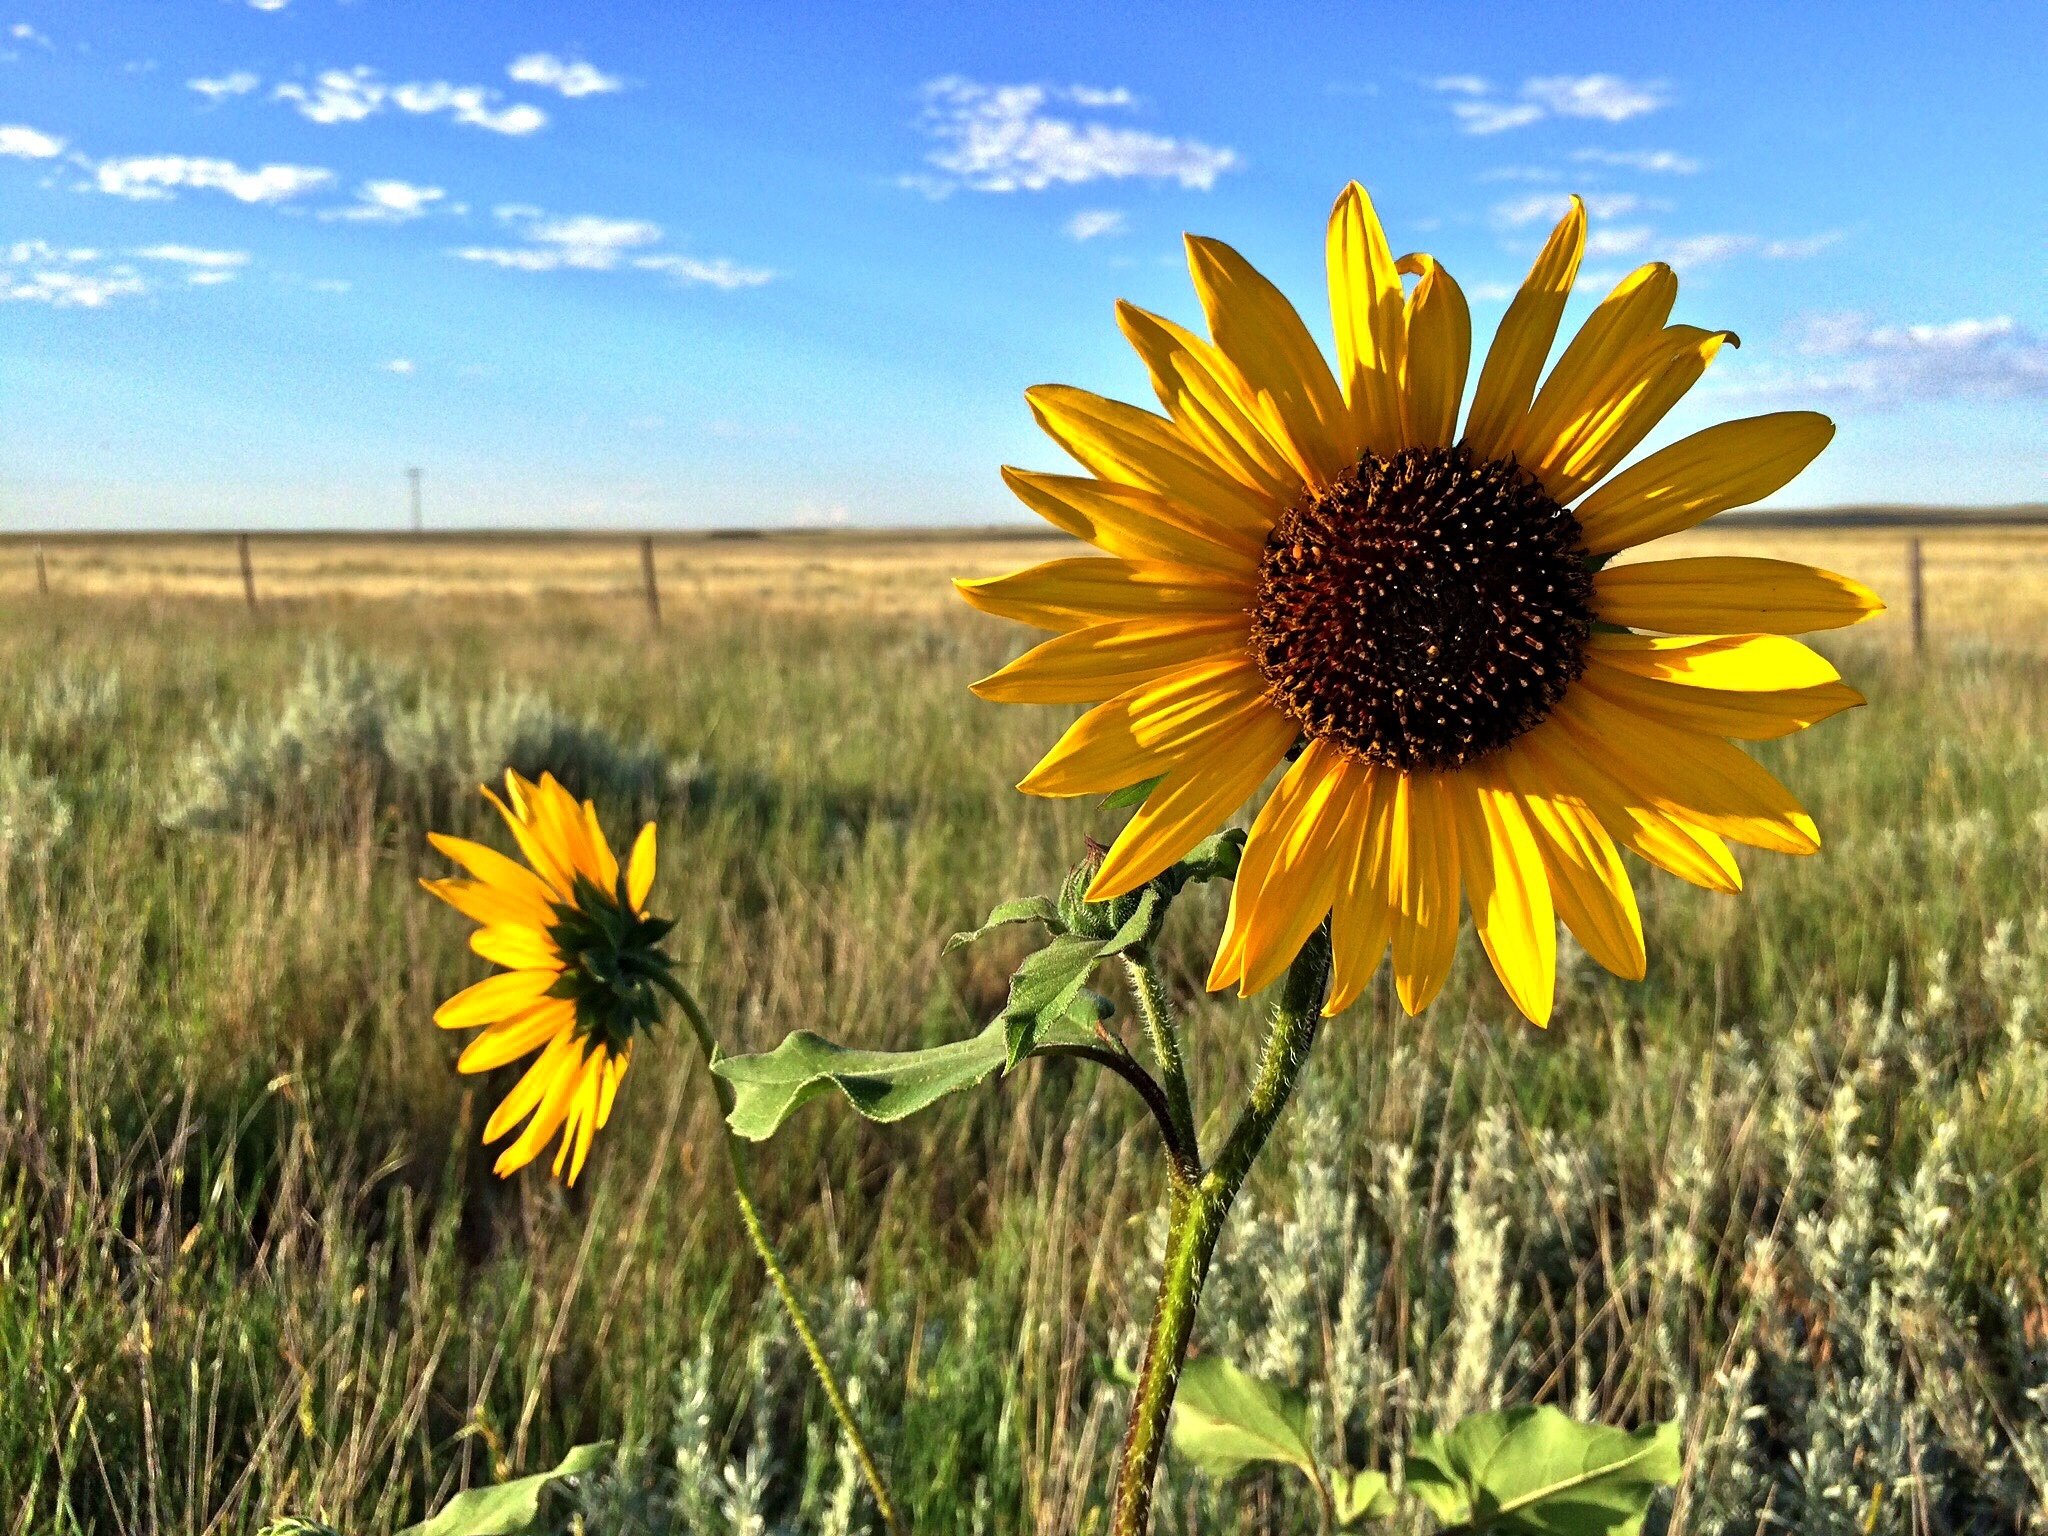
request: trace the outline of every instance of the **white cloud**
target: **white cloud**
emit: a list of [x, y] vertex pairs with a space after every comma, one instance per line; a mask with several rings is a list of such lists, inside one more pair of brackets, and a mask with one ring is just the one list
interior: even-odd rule
[[1668, 150], [1615, 151], [1595, 148], [1585, 148], [1574, 152], [1572, 159], [1580, 163], [1596, 164], [1660, 174], [1688, 175], [1696, 173], [1702, 168], [1700, 161]]
[[1747, 254], [1773, 260], [1808, 259], [1836, 244], [1842, 237], [1840, 231], [1827, 231], [1803, 238], [1769, 240], [1754, 236], [1728, 233], [1711, 233], [1680, 238], [1669, 242], [1666, 259], [1676, 266], [1695, 266], [1711, 264]]
[[369, 66], [321, 71], [310, 86], [291, 81], [276, 86], [271, 99], [289, 102], [307, 120], [326, 125], [361, 121], [391, 108], [415, 115], [449, 114], [456, 122], [511, 136], [523, 136], [544, 127], [549, 119], [542, 109], [522, 102], [499, 107], [500, 93], [480, 86], [460, 86], [441, 81], [386, 84]]
[[1128, 231], [1127, 214], [1117, 210], [1085, 210], [1074, 215], [1065, 225], [1066, 233], [1076, 241], [1085, 241], [1101, 237], [1122, 235]]
[[2048, 397], [2048, 339], [2007, 315], [1905, 325], [1872, 325], [1865, 316], [1851, 313], [1809, 317], [1795, 334], [1795, 350], [1809, 360], [1808, 366], [1728, 387], [1727, 393], [1791, 399], [1827, 399], [1882, 408], [1914, 401]]
[[1057, 184], [1077, 185], [1103, 179], [1137, 178], [1175, 182], [1187, 189], [1210, 190], [1219, 175], [1243, 163], [1236, 151], [1129, 127], [1052, 115], [1047, 109], [1061, 105], [1089, 110], [1132, 108], [1136, 101], [1125, 88], [1057, 87], [1035, 84], [987, 85], [956, 75], [930, 81], [922, 90], [924, 130], [939, 146], [926, 157], [944, 176], [917, 175], [901, 179], [903, 184], [939, 197], [959, 187], [985, 192], [1038, 191]]
[[102, 263], [102, 252], [86, 248], [60, 248], [40, 240], [25, 240], [0, 249], [0, 302], [40, 303], [58, 309], [99, 309], [120, 298], [148, 292], [148, 284], [132, 265]]
[[1558, 75], [1527, 79], [1512, 99], [1497, 97], [1487, 81], [1474, 75], [1445, 76], [1428, 83], [1439, 92], [1465, 98], [1451, 103], [1451, 110], [1466, 134], [1487, 135], [1527, 126], [1551, 116], [1620, 122], [1657, 110], [1669, 101], [1664, 85], [1653, 82], [1632, 82], [1611, 74], [1597, 73], [1580, 76]]
[[388, 361], [380, 366], [383, 370], [401, 377], [411, 377], [417, 372], [416, 365], [411, 359], [397, 358]]
[[472, 246], [453, 249], [448, 254], [463, 260], [510, 270], [537, 273], [570, 270], [609, 272], [625, 267], [660, 273], [683, 285], [706, 285], [729, 291], [766, 284], [777, 274], [767, 269], [740, 265], [727, 258], [705, 258], [647, 249], [663, 240], [663, 229], [652, 221], [583, 215], [553, 219], [530, 205], [511, 204], [495, 209], [496, 218], [515, 232], [522, 244], [511, 246]]
[[241, 251], [208, 249], [179, 244], [163, 244], [134, 250], [133, 254], [138, 258], [181, 265], [195, 269], [228, 270], [247, 266], [251, 259], [249, 253]]
[[246, 169], [228, 160], [167, 155], [107, 159], [95, 166], [95, 184], [101, 192], [137, 200], [161, 200], [174, 196], [174, 189], [185, 188], [222, 191], [244, 203], [275, 203], [289, 200], [332, 181], [332, 173], [320, 168], [286, 164], [272, 164]]
[[250, 6], [261, 11], [271, 12], [280, 11], [288, 6], [289, 0], [247, 0]]
[[63, 151], [67, 141], [23, 125], [0, 125], [0, 156], [28, 159], [52, 159]]
[[[1562, 193], [1551, 194], [1532, 194], [1496, 204], [1492, 211], [1496, 223], [1509, 228], [1518, 228], [1533, 224], [1554, 224], [1570, 207], [1570, 198]], [[1615, 218], [1652, 208], [1668, 206], [1628, 193], [1593, 193], [1583, 197], [1589, 216], [1596, 219]]]
[[1589, 230], [1586, 245], [1586, 255], [1593, 257], [1628, 255], [1643, 250], [1653, 238], [1655, 232], [1647, 226], [1607, 226]]
[[234, 71], [218, 77], [198, 77], [186, 81], [187, 87], [215, 102], [250, 93], [260, 86], [261, 78], [249, 71]]
[[323, 211], [319, 216], [324, 220], [342, 220], [359, 222], [404, 223], [423, 216], [446, 197], [445, 189], [391, 179], [365, 181], [357, 188], [357, 200], [353, 205]]
[[47, 50], [55, 51], [48, 37], [26, 22], [18, 22], [11, 25], [8, 30], [9, 37], [14, 41], [30, 43]]
[[606, 74], [587, 62], [564, 60], [547, 52], [523, 55], [508, 66], [508, 77], [515, 81], [555, 90], [571, 99], [623, 90], [624, 83], [620, 77]]

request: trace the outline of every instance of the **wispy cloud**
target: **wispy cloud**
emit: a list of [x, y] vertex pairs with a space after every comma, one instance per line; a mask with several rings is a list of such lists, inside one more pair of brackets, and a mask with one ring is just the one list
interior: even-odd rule
[[100, 251], [88, 248], [61, 248], [41, 240], [27, 240], [0, 247], [0, 302], [39, 303], [58, 309], [102, 309], [117, 299], [148, 292], [148, 284], [134, 267], [125, 263], [107, 263]]
[[565, 97], [574, 98], [620, 91], [625, 87], [622, 78], [604, 72], [584, 61], [567, 61], [549, 53], [537, 52], [515, 59], [508, 68], [508, 77], [515, 81], [554, 90]]
[[217, 77], [195, 77], [186, 82], [188, 88], [217, 103], [225, 99], [247, 94], [261, 86], [261, 77], [250, 71], [234, 71]]
[[1951, 399], [2014, 399], [2048, 397], [2048, 339], [2009, 315], [1964, 318], [1940, 323], [1874, 325], [1864, 314], [1846, 313], [1809, 317], [1794, 333], [1794, 348], [1805, 364], [1723, 387], [1727, 394], [1773, 398], [1823, 399], [1878, 408]]
[[[1553, 224], [1569, 210], [1570, 200], [1564, 193], [1528, 194], [1496, 204], [1491, 212], [1496, 223], [1507, 228], [1519, 228], [1534, 224]], [[1593, 193], [1584, 196], [1588, 214], [1595, 219], [1609, 219], [1655, 208], [1665, 208], [1669, 205], [1628, 193]]]
[[1066, 233], [1077, 242], [1099, 238], [1122, 235], [1128, 231], [1128, 216], [1120, 210], [1083, 210], [1068, 220], [1065, 226]]
[[132, 254], [139, 259], [169, 264], [185, 269], [187, 283], [192, 286], [217, 286], [234, 280], [251, 261], [250, 253], [243, 251], [211, 249], [181, 244], [161, 244], [135, 250]]
[[1697, 173], [1703, 166], [1699, 160], [1667, 150], [1616, 151], [1596, 148], [1583, 148], [1572, 153], [1572, 159], [1579, 163], [1603, 165], [1657, 174], [1688, 175]]
[[105, 160], [94, 166], [94, 185], [100, 192], [136, 200], [163, 200], [173, 197], [178, 189], [217, 190], [245, 203], [279, 203], [295, 198], [332, 182], [332, 173], [326, 169], [292, 164], [269, 164], [247, 169], [229, 160], [157, 154]]
[[583, 215], [552, 219], [539, 209], [524, 205], [505, 205], [494, 212], [522, 243], [508, 246], [467, 246], [449, 252], [458, 259], [522, 272], [541, 273], [563, 270], [606, 272], [627, 268], [661, 274], [680, 284], [711, 286], [728, 290], [764, 285], [776, 275], [768, 269], [740, 265], [727, 258], [706, 258], [648, 249], [661, 243], [665, 231], [652, 221]]
[[67, 141], [23, 125], [0, 125], [0, 156], [27, 159], [52, 159], [63, 151]]
[[1707, 265], [1743, 256], [1753, 256], [1771, 260], [1802, 260], [1816, 256], [1839, 242], [1842, 237], [1841, 231], [1825, 231], [1813, 235], [1795, 238], [1767, 238], [1751, 235], [1724, 233], [1710, 233], [1676, 238], [1665, 243], [1665, 259], [1679, 266]]
[[548, 124], [546, 111], [526, 103], [500, 105], [501, 93], [483, 86], [455, 85], [444, 81], [387, 83], [369, 66], [321, 71], [310, 85], [288, 81], [274, 88], [272, 99], [291, 103], [301, 116], [324, 125], [358, 122], [392, 109], [415, 115], [446, 114], [456, 122], [511, 136], [525, 136]]
[[394, 358], [381, 365], [382, 370], [401, 377], [410, 377], [416, 375], [417, 369], [414, 360], [403, 358]]
[[1474, 75], [1443, 76], [1428, 83], [1438, 92], [1459, 98], [1449, 105], [1465, 133], [1487, 135], [1526, 126], [1550, 117], [1620, 122], [1655, 111], [1668, 102], [1668, 92], [1661, 83], [1631, 81], [1612, 74], [1598, 73], [1583, 75], [1557, 75], [1528, 78], [1513, 95], [1497, 94], [1489, 81]]
[[289, 0], [248, 0], [248, 4], [253, 8], [260, 11], [271, 12], [281, 11], [289, 4]]
[[357, 200], [353, 205], [321, 211], [320, 219], [382, 223], [403, 223], [422, 217], [447, 198], [445, 190], [438, 187], [418, 185], [395, 179], [380, 179], [363, 182], [357, 189]]
[[1174, 182], [1188, 189], [1209, 190], [1219, 175], [1242, 164], [1236, 151], [1117, 123], [1078, 120], [1067, 111], [1129, 111], [1137, 105], [1128, 89], [1034, 84], [989, 85], [954, 75], [929, 82], [922, 90], [922, 129], [938, 146], [926, 158], [939, 174], [921, 173], [901, 179], [903, 184], [937, 197], [957, 189], [1001, 193], [1133, 178]]

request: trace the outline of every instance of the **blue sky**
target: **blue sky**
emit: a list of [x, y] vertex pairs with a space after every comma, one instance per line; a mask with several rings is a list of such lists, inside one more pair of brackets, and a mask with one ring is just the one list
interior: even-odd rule
[[1680, 317], [1742, 335], [1653, 443], [1724, 417], [1801, 404], [1831, 411], [1842, 432], [1782, 502], [2048, 500], [2048, 33], [2038, 6], [1089, 6], [560, 4], [560, 0], [19, 0], [0, 0], [0, 527], [381, 526], [404, 520], [404, 467], [421, 464], [435, 525], [694, 526], [980, 522], [1021, 516], [996, 479], [999, 462], [1057, 466], [1019, 394], [1046, 379], [1150, 399], [1112, 321], [1114, 297], [1197, 319], [1177, 237], [1187, 228], [1236, 244], [1326, 330], [1321, 225], [1345, 179], [1369, 186], [1397, 249], [1430, 249], [1462, 280], [1483, 343], [1566, 191], [1584, 192], [1595, 215], [1579, 313], [1623, 270], [1662, 257], [1681, 271]]

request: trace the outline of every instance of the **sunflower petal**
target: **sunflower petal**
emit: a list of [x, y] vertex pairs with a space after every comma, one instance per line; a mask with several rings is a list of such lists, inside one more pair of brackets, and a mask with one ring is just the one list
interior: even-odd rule
[[1386, 848], [1397, 774], [1361, 760], [1355, 766], [1360, 776], [1345, 833], [1350, 855], [1335, 898], [1332, 916], [1332, 974], [1324, 1016], [1335, 1016], [1353, 1005], [1377, 972], [1393, 931], [1394, 907], [1387, 883]]
[[562, 1145], [554, 1164], [553, 1171], [557, 1177], [562, 1177], [564, 1161], [568, 1160], [566, 1183], [573, 1188], [585, 1164], [598, 1122], [598, 1107], [609, 1070], [605, 1052], [596, 1052], [588, 1061], [571, 1105]]
[[1705, 688], [1760, 691], [1812, 687], [1839, 681], [1839, 673], [1828, 660], [1798, 641], [1781, 635], [1765, 634], [1643, 636], [1631, 634], [1596, 633], [1591, 639], [1587, 654], [1608, 666], [1638, 676]]
[[1102, 622], [1167, 614], [1220, 614], [1244, 611], [1252, 593], [1250, 579], [1150, 560], [1080, 557], [1056, 560], [1000, 577], [955, 580], [954, 586], [971, 606], [994, 616], [1064, 633]]
[[1459, 819], [1451, 808], [1446, 776], [1432, 772], [1398, 774], [1389, 829], [1388, 872], [1396, 908], [1393, 920], [1393, 960], [1397, 992], [1405, 1011], [1413, 1016], [1431, 1003], [1447, 980], [1454, 960], [1460, 925], [1460, 868]]
[[[555, 893], [540, 875], [488, 846], [465, 839], [438, 833], [428, 833], [430, 845], [474, 876], [483, 887], [494, 889], [537, 916], [546, 917], [551, 911]], [[436, 895], [455, 904], [450, 894], [431, 885]], [[471, 886], [466, 894], [483, 894]], [[458, 906], [467, 915], [477, 915]]]
[[1157, 396], [1184, 436], [1234, 479], [1271, 504], [1272, 516], [1277, 517], [1304, 489], [1305, 467], [1297, 461], [1293, 444], [1237, 368], [1219, 349], [1170, 321], [1120, 300], [1116, 308], [1119, 326], [1148, 369]]
[[1401, 257], [1398, 271], [1419, 274], [1421, 279], [1406, 301], [1402, 380], [1403, 441], [1409, 447], [1438, 448], [1451, 446], [1457, 435], [1457, 417], [1463, 396], [1470, 361], [1471, 331], [1469, 308], [1463, 292], [1448, 272], [1425, 253]]
[[562, 1073], [574, 1069], [581, 1046], [572, 1033], [565, 1033], [557, 1036], [535, 1060], [493, 1112], [484, 1130], [482, 1141], [489, 1143], [500, 1139], [539, 1105]]
[[978, 697], [997, 702], [1052, 703], [1100, 702], [1163, 674], [1200, 660], [1244, 655], [1249, 631], [1249, 616], [1239, 613], [1213, 617], [1189, 618], [1177, 615], [1097, 624], [1049, 639], [970, 687]]
[[1249, 659], [1238, 656], [1198, 663], [1134, 688], [1081, 716], [1018, 786], [1025, 793], [1049, 797], [1068, 797], [1109, 792], [1163, 773], [1176, 759], [1201, 750], [1208, 739], [1220, 733], [1233, 733], [1266, 710], [1264, 677]]
[[[527, 861], [546, 886], [550, 901], [573, 901], [573, 869], [556, 852], [547, 838], [527, 819], [525, 801], [509, 803], [486, 785], [481, 791], [499, 812]], [[515, 789], [508, 791], [516, 796], [523, 793]]]
[[533, 1161], [564, 1122], [589, 1070], [590, 1059], [579, 1059], [577, 1054], [583, 1050], [582, 1042], [574, 1042], [568, 1056], [559, 1064], [538, 1105], [515, 1141], [502, 1152], [494, 1165], [494, 1171], [502, 1177], [507, 1176]]
[[1526, 755], [1511, 749], [1500, 755], [1501, 773], [1519, 796], [1542, 855], [1556, 912], [1590, 955], [1611, 972], [1638, 981], [1646, 974], [1646, 955], [1639, 910], [1629, 877], [1610, 835], [1582, 798], [1542, 781]]
[[1616, 705], [1673, 726], [1748, 741], [1777, 739], [1865, 703], [1862, 694], [1840, 682], [1776, 690], [1713, 689], [1636, 675], [1607, 665], [1593, 655], [1580, 682]]
[[1338, 375], [1348, 403], [1350, 431], [1341, 445], [1349, 458], [1362, 451], [1388, 455], [1403, 447], [1402, 376], [1406, 329], [1402, 280], [1376, 212], [1364, 188], [1352, 181], [1339, 196], [1329, 219], [1326, 254], [1329, 292], [1337, 345]]
[[488, 1072], [529, 1054], [575, 1025], [575, 1004], [567, 999], [546, 999], [489, 1027], [468, 1042], [458, 1061], [458, 1071], [467, 1074]]
[[1618, 381], [1616, 391], [1607, 401], [1592, 408], [1528, 466], [1553, 498], [1569, 504], [1604, 477], [1646, 437], [1701, 376], [1725, 344], [1740, 344], [1731, 332], [1706, 332], [1690, 326], [1668, 327], [1655, 343], [1639, 352], [1630, 376]]
[[471, 935], [470, 946], [480, 957], [513, 971], [549, 969], [559, 971], [564, 963], [560, 950], [545, 931], [524, 923], [509, 923], [479, 928]]
[[1537, 1025], [1546, 1025], [1554, 1005], [1556, 962], [1556, 922], [1545, 864], [1520, 798], [1500, 782], [1496, 770], [1481, 768], [1446, 777], [1449, 802], [1458, 821], [1459, 861], [1478, 936], [1506, 992], [1519, 1010]]
[[1594, 607], [1597, 618], [1624, 627], [1673, 633], [1748, 633], [1793, 634], [1850, 626], [1882, 613], [1885, 605], [1869, 587], [1845, 577], [1805, 564], [1764, 558], [1719, 556], [1640, 562], [1604, 568], [1594, 577]]
[[1241, 996], [1251, 996], [1276, 980], [1329, 910], [1351, 859], [1351, 845], [1345, 841], [1355, 793], [1365, 780], [1345, 754], [1324, 741], [1315, 741], [1294, 762], [1254, 820], [1233, 885], [1227, 924], [1207, 985], [1213, 991], [1237, 981]]
[[1811, 412], [1783, 412], [1722, 423], [1685, 438], [1635, 464], [1592, 492], [1576, 510], [1589, 554], [1607, 554], [1690, 528], [1721, 511], [1762, 500], [1790, 482], [1829, 444], [1835, 427], [1827, 417]]
[[1249, 576], [1262, 554], [1265, 529], [1249, 532], [1217, 523], [1167, 494], [1096, 479], [1025, 471], [1005, 466], [1002, 471], [1005, 483], [1027, 506], [1058, 528], [1115, 556], [1197, 567], [1206, 571]]
[[[421, 887], [480, 924], [524, 923], [534, 926], [545, 926], [554, 920], [553, 910], [544, 901], [545, 889], [536, 878], [532, 883], [539, 896], [513, 895], [500, 886], [476, 879], [421, 879]], [[515, 865], [515, 869], [532, 879], [529, 872]]]
[[476, 983], [444, 1001], [434, 1013], [434, 1022], [443, 1029], [466, 1029], [495, 1022], [520, 1011], [543, 996], [560, 978], [556, 969], [532, 969], [499, 973]]
[[1510, 445], [1519, 462], [1536, 463], [1560, 440], [1612, 397], [1632, 360], [1659, 336], [1677, 296], [1678, 282], [1671, 269], [1663, 263], [1649, 263], [1623, 278], [1587, 319], [1551, 371]]
[[1201, 750], [1177, 762], [1131, 818], [1110, 849], [1086, 894], [1090, 901], [1103, 901], [1128, 892], [1170, 867], [1204, 837], [1216, 831], [1257, 788], [1295, 742], [1300, 730], [1292, 719], [1268, 705], [1254, 711], [1236, 729], [1205, 740]]
[[1502, 457], [1528, 410], [1551, 347], [1584, 250], [1587, 218], [1583, 201], [1574, 194], [1569, 210], [1555, 227], [1502, 320], [1484, 362], [1466, 427], [1465, 440], [1477, 456], [1490, 459]]
[[1318, 483], [1334, 478], [1355, 458], [1347, 409], [1324, 357], [1304, 323], [1284, 295], [1230, 246], [1200, 236], [1186, 237], [1191, 275], [1217, 347], [1230, 359], [1288, 437], [1295, 455]]
[[652, 888], [657, 868], [657, 829], [655, 823], [649, 822], [642, 827], [631, 850], [627, 870], [627, 894], [630, 905], [637, 912], [644, 911], [645, 903]]

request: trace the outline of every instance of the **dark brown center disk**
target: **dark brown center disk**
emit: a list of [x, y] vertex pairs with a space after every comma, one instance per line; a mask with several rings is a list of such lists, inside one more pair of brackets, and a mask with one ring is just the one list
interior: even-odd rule
[[1269, 535], [1253, 615], [1251, 646], [1275, 699], [1307, 731], [1378, 763], [1408, 769], [1457, 767], [1493, 753], [1544, 719], [1581, 672], [1591, 624], [1592, 581], [1577, 520], [1522, 469], [1455, 449], [1410, 449], [1386, 458], [1366, 456], [1350, 475], [1290, 508]]

